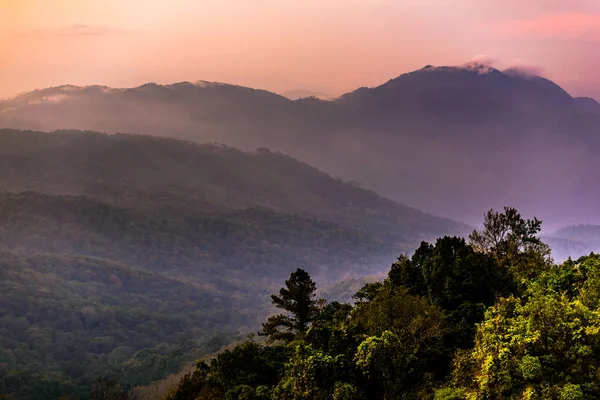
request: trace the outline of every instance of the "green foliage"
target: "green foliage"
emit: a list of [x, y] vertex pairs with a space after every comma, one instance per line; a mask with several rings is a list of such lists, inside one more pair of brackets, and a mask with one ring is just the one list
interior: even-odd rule
[[561, 399], [566, 398], [591, 399], [600, 397], [600, 362], [600, 303], [597, 290], [600, 279], [600, 259], [596, 256], [589, 256], [575, 262], [569, 261], [544, 273], [530, 285], [522, 298], [510, 297], [501, 299], [487, 311], [485, 321], [478, 327], [475, 348], [456, 361], [455, 384], [469, 387], [469, 395], [478, 398], [530, 398]]
[[447, 325], [441, 310], [435, 306], [431, 305], [423, 298], [412, 296], [403, 288], [395, 287], [390, 281], [386, 281], [380, 289], [376, 297], [370, 302], [358, 304], [352, 315], [352, 323], [357, 324], [359, 332], [364, 332], [364, 338], [357, 348], [355, 359], [357, 365], [369, 380], [369, 387], [380, 387], [385, 399], [402, 398], [418, 398], [431, 389], [429, 381], [443, 377], [447, 363], [447, 353], [445, 345], [445, 337], [447, 333]]
[[358, 400], [363, 399], [358, 389], [353, 385], [349, 383], [336, 382], [332, 396], [332, 400]]
[[452, 325], [451, 341], [456, 347], [467, 348], [473, 345], [475, 324], [483, 320], [485, 308], [493, 304], [498, 295], [509, 293], [513, 285], [506, 269], [499, 266], [488, 254], [477, 252], [461, 238], [453, 237], [445, 237], [437, 240], [435, 245], [424, 243], [417, 249], [411, 259], [402, 256], [393, 264], [389, 274], [390, 281], [395, 285], [405, 287], [410, 294], [425, 297], [430, 304], [440, 307], [444, 311]]
[[256, 388], [248, 385], [240, 385], [228, 391], [225, 395], [225, 400], [270, 400], [270, 396], [268, 388], [264, 386], [260, 386]]
[[323, 400], [330, 399], [335, 389], [336, 379], [344, 370], [343, 357], [339, 356], [333, 356], [312, 348], [311, 346], [303, 344], [298, 344], [293, 347], [292, 354], [285, 365], [285, 373], [278, 385], [273, 392], [274, 398], [290, 400]]
[[[270, 393], [271, 399], [307, 400], [386, 398], [416, 399], [433, 396], [433, 384], [443, 376], [444, 366], [448, 363], [445, 345], [446, 325], [442, 312], [423, 298], [412, 296], [404, 288], [393, 285], [389, 280], [377, 285], [370, 285], [371, 300], [364, 299], [355, 306], [333, 302], [317, 308], [311, 298], [315, 288], [309, 276], [303, 271], [296, 271], [287, 282], [287, 288], [280, 292], [280, 297], [274, 296], [279, 304], [296, 305], [285, 301], [295, 297], [290, 294], [295, 293], [313, 307], [314, 317], [305, 335], [294, 335], [294, 340], [285, 345], [265, 346], [250, 342], [220, 355], [208, 365], [200, 364], [198, 370], [181, 381], [178, 391], [172, 393], [168, 399], [188, 398], [181, 396], [192, 381], [197, 399], [252, 398], [260, 388], [265, 387], [262, 393]], [[270, 375], [271, 381], [253, 379], [257, 374], [269, 359], [275, 367]], [[248, 352], [252, 357], [239, 357]], [[276, 359], [275, 353], [285, 357]]]

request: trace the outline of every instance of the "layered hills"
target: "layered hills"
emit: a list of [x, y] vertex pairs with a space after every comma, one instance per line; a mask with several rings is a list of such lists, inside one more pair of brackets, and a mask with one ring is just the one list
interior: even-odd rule
[[[33, 399], [45, 392], [82, 395], [97, 376], [115, 377], [127, 385], [144, 385], [180, 368], [183, 362], [202, 356], [202, 351], [214, 351], [237, 333], [255, 330], [269, 310], [269, 294], [296, 268], [305, 268], [321, 282], [357, 277], [382, 271], [401, 253], [412, 251], [421, 240], [431, 240], [440, 235], [467, 233], [466, 225], [418, 211], [329, 175], [291, 157], [265, 149], [247, 153], [224, 145], [194, 143], [147, 136], [70, 131], [49, 133], [0, 129], [0, 269], [2, 297], [0, 301], [1, 387], [17, 390], [16, 397]], [[35, 390], [24, 392], [26, 379]]]
[[263, 147], [288, 154], [341, 178], [355, 181], [390, 198], [429, 212], [476, 224], [486, 209], [510, 204], [529, 214], [536, 214], [554, 228], [587, 222], [597, 223], [594, 200], [600, 193], [592, 174], [598, 167], [595, 152], [599, 145], [600, 108], [594, 99], [574, 98], [552, 81], [517, 69], [501, 71], [485, 65], [470, 64], [457, 67], [427, 67], [397, 77], [377, 87], [359, 89], [333, 100], [306, 98], [294, 101], [270, 92], [226, 84], [202, 82], [184, 82], [171, 85], [148, 84], [128, 89], [65, 86], [38, 90], [0, 102], [0, 126], [25, 129], [86, 129], [105, 132], [142, 133], [190, 140], [200, 143], [215, 141], [250, 151]]

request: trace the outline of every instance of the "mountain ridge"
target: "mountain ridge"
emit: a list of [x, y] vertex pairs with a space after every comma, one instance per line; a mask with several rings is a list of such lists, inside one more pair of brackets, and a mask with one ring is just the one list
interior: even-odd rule
[[[303, 99], [293, 101], [274, 93], [226, 84], [197, 85], [186, 83], [119, 90], [115, 92], [59, 90], [33, 99], [25, 98], [0, 102], [0, 126], [47, 131], [68, 129], [149, 134], [199, 142], [218, 142], [245, 150], [264, 147], [290, 155], [346, 180], [357, 181], [363, 186], [387, 197], [430, 213], [475, 224], [488, 208], [512, 204], [527, 213], [535, 213], [555, 227], [587, 221], [595, 208], [590, 200], [600, 195], [600, 186], [591, 183], [591, 172], [599, 167], [592, 150], [600, 147], [600, 108], [594, 101], [573, 97], [551, 81], [518, 69], [500, 71], [481, 64], [466, 67], [429, 67], [401, 75], [373, 88], [361, 88], [333, 100]], [[557, 184], [564, 187], [563, 193], [578, 192], [576, 197], [551, 196]]]

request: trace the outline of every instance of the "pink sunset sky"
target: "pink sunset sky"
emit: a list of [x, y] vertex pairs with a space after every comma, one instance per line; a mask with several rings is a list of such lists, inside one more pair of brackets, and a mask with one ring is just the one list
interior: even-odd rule
[[500, 68], [518, 65], [531, 67], [561, 85], [573, 95], [600, 97], [600, 75], [597, 71], [600, 58], [600, 1], [595, 0], [174, 0], [0, 0], [0, 98], [36, 88], [66, 84], [84, 85], [95, 84], [122, 87], [138, 85], [150, 81], [162, 83], [202, 80], [228, 82], [280, 92], [295, 89], [306, 89], [337, 95], [360, 86], [375, 86], [401, 74], [427, 65], [458, 65], [482, 54], [492, 58]]

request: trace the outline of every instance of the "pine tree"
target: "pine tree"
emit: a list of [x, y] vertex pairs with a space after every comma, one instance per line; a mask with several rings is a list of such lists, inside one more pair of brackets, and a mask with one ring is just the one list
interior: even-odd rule
[[258, 334], [269, 337], [269, 341], [281, 340], [285, 342], [289, 342], [304, 335], [312, 322], [318, 315], [318, 305], [315, 299], [316, 284], [307, 272], [302, 269], [297, 269], [285, 283], [287, 287], [280, 289], [279, 296], [275, 295], [271, 296], [273, 304], [278, 308], [285, 310], [289, 314], [281, 314], [270, 317], [263, 325], [263, 330]]

